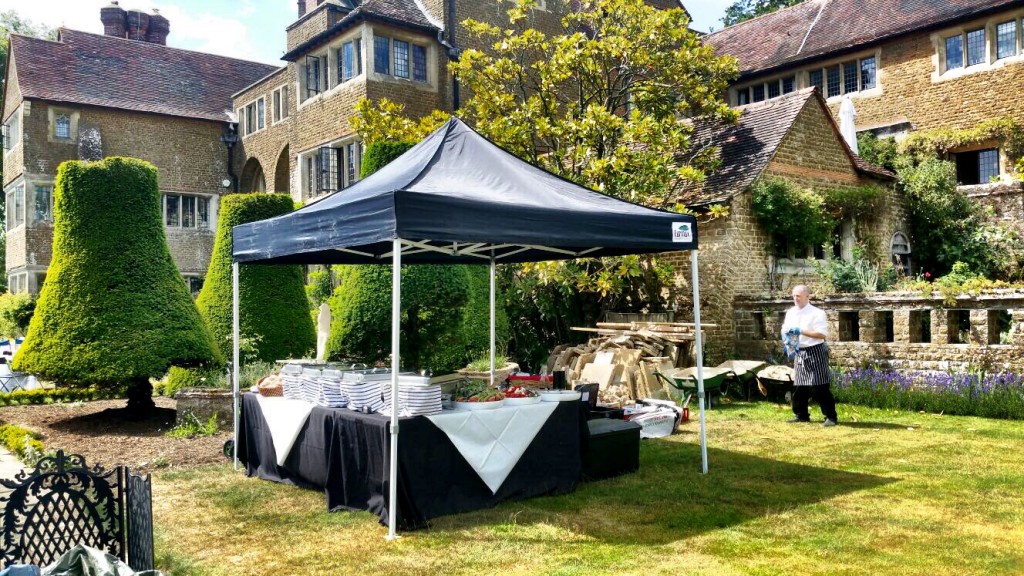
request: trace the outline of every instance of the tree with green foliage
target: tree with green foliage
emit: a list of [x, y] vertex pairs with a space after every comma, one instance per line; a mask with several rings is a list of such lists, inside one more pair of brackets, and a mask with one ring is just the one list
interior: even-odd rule
[[[738, 71], [732, 57], [719, 57], [688, 28], [689, 18], [681, 8], [664, 10], [631, 0], [584, 0], [579, 8], [563, 17], [561, 31], [552, 35], [530, 26], [535, 0], [521, 0], [510, 10], [507, 24], [498, 25], [470, 20], [464, 24], [473, 40], [488, 49], [468, 49], [450, 68], [469, 95], [459, 115], [483, 135], [522, 159], [572, 181], [613, 196], [659, 208], [683, 210], [677, 203], [678, 192], [718, 165], [717, 149], [705, 143], [692, 141], [694, 121], [711, 124], [735, 121], [736, 114], [721, 97]], [[667, 306], [662, 281], [670, 277], [654, 258], [644, 257], [631, 262], [613, 258], [524, 267], [524, 275], [557, 279], [577, 303], [576, 309], [601, 311], [602, 307], [661, 310]], [[406, 119], [397, 105], [384, 101], [361, 104], [354, 128], [366, 142], [400, 138], [416, 139], [439, 120], [437, 113], [418, 122]], [[505, 279], [522, 279], [530, 289], [546, 290], [547, 282], [534, 282], [522, 274], [506, 274]], [[510, 295], [521, 294], [528, 300], [547, 301], [544, 297], [507, 286]], [[553, 309], [543, 312], [556, 323], [567, 317]], [[568, 325], [544, 331], [553, 334], [568, 332]]]
[[[239, 267], [239, 292], [240, 336], [248, 345], [244, 361], [260, 360], [269, 361], [306, 356], [316, 348], [315, 332], [304, 285], [302, 268], [297, 265], [274, 265], [244, 264]], [[288, 194], [251, 193], [225, 195], [220, 204], [218, 228], [210, 264], [202, 289], [196, 303], [225, 355], [232, 346], [232, 228], [237, 225], [282, 215], [293, 211], [293, 201]]]
[[804, 0], [738, 0], [726, 8], [725, 14], [722, 19], [724, 25], [729, 26], [766, 14], [801, 3]]
[[153, 408], [151, 378], [164, 376], [170, 366], [212, 365], [221, 362], [216, 346], [171, 256], [164, 233], [156, 168], [141, 160], [112, 157], [96, 162], [68, 161], [58, 167], [54, 193], [54, 237], [51, 264], [23, 345], [13, 360], [14, 368], [66, 386], [128, 387], [128, 409], [135, 413]]

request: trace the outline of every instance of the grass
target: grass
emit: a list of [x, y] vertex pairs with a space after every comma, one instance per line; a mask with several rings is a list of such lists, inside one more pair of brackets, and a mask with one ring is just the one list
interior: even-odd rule
[[200, 436], [211, 436], [216, 435], [219, 431], [217, 420], [217, 413], [213, 414], [207, 421], [203, 422], [196, 415], [191, 412], [186, 412], [182, 420], [165, 434], [169, 437], [182, 439]]
[[709, 475], [701, 475], [697, 425], [693, 421], [671, 438], [642, 441], [640, 472], [610, 480], [583, 484], [572, 494], [509, 503], [487, 510], [436, 519], [429, 529], [406, 533], [396, 542], [384, 542], [386, 531], [369, 512], [327, 513], [323, 493], [245, 477], [226, 466], [157, 473], [154, 479], [154, 509], [159, 563], [175, 575], [305, 574], [539, 574], [562, 575], [627, 574], [853, 574], [1019, 574], [1024, 564], [1024, 459], [1021, 455], [1024, 427], [1015, 422], [901, 412], [841, 405], [839, 428], [784, 424], [789, 409], [766, 403], [732, 403], [708, 413]]

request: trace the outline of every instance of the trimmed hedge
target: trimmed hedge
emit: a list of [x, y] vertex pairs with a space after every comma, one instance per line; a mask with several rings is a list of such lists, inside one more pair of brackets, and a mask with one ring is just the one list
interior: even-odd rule
[[173, 397], [176, 392], [184, 388], [205, 388], [220, 387], [226, 380], [219, 369], [171, 367], [162, 388], [161, 394], [168, 397]]
[[96, 162], [69, 161], [59, 165], [54, 192], [54, 237], [51, 264], [23, 345], [13, 359], [13, 368], [63, 385], [115, 387], [128, 382], [148, 387], [149, 377], [162, 377], [171, 365], [184, 366], [221, 363], [216, 347], [173, 260], [165, 238], [156, 168], [142, 160], [113, 157]]
[[405, 141], [399, 141], [395, 142], [387, 141], [373, 143], [365, 149], [361, 162], [360, 178], [364, 178], [372, 174], [398, 157], [414, 146], [415, 142]]
[[5, 338], [22, 337], [27, 331], [37, 303], [36, 298], [28, 293], [13, 294], [9, 293], [0, 294], [0, 336]]
[[2, 424], [0, 427], [0, 443], [17, 456], [21, 461], [26, 461], [29, 452], [42, 453], [44, 449], [40, 434], [12, 424]]
[[8, 393], [0, 393], [0, 406], [11, 405], [33, 405], [80, 402], [111, 399], [123, 397], [121, 390], [110, 390], [90, 388], [57, 388], [53, 389], [18, 390]]
[[[239, 267], [240, 315], [240, 334], [256, 348], [244, 361], [260, 360], [271, 361], [308, 355], [316, 347], [315, 332], [306, 295], [302, 268], [297, 265], [269, 265], [247, 264]], [[221, 201], [218, 228], [211, 260], [204, 284], [196, 303], [225, 356], [229, 356], [232, 346], [232, 226], [290, 213], [294, 207], [291, 197], [285, 194], [252, 193], [227, 195]]]

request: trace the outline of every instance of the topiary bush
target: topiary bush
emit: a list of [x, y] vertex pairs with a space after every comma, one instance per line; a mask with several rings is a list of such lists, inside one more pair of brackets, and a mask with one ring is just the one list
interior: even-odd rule
[[364, 178], [372, 174], [404, 153], [414, 146], [415, 142], [403, 141], [382, 141], [373, 143], [367, 147], [364, 153], [361, 164], [360, 177]]
[[32, 295], [25, 293], [13, 294], [5, 293], [0, 295], [0, 336], [7, 338], [20, 337], [24, 336], [27, 331], [36, 306], [36, 298]]
[[156, 167], [141, 160], [113, 157], [97, 162], [68, 161], [59, 166], [54, 189], [54, 237], [51, 264], [23, 345], [13, 359], [14, 369], [36, 374], [62, 385], [118, 388], [128, 384], [129, 409], [143, 410], [153, 408], [151, 378], [162, 377], [171, 365], [187, 366], [219, 364], [221, 360], [214, 343], [171, 256], [164, 234]]
[[[239, 269], [240, 331], [242, 338], [255, 343], [256, 350], [247, 358], [267, 361], [306, 356], [315, 348], [315, 333], [305, 290], [302, 268], [297, 265], [275, 265], [243, 264]], [[290, 196], [283, 194], [252, 193], [227, 195], [221, 200], [217, 233], [210, 265], [196, 303], [225, 356], [229, 355], [232, 345], [232, 226], [278, 216], [293, 211], [293, 202]]]

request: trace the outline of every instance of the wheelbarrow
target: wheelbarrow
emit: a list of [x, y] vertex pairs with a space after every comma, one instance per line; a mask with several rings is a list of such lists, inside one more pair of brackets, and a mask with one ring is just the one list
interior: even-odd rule
[[740, 399], [750, 400], [751, 394], [751, 389], [756, 387], [755, 381], [757, 372], [763, 368], [766, 363], [762, 361], [740, 360], [728, 360], [718, 365], [717, 368], [730, 370], [732, 374], [728, 377], [736, 386], [728, 385], [734, 396], [738, 395]]
[[791, 403], [792, 399], [793, 385], [795, 377], [795, 372], [793, 368], [782, 365], [773, 365], [765, 368], [757, 372], [756, 379], [758, 383], [758, 387], [762, 394], [770, 399], [775, 398], [775, 399], [784, 398], [786, 403]]
[[[697, 367], [669, 370], [664, 373], [656, 371], [652, 373], [667, 386], [666, 389], [671, 399], [673, 395], [672, 390], [677, 390], [680, 394], [680, 399], [688, 395], [694, 395], [698, 392]], [[706, 405], [710, 408], [713, 404], [717, 404], [721, 396], [727, 392], [729, 375], [735, 375], [731, 369], [716, 367], [703, 367], [704, 389], [708, 401]]]

